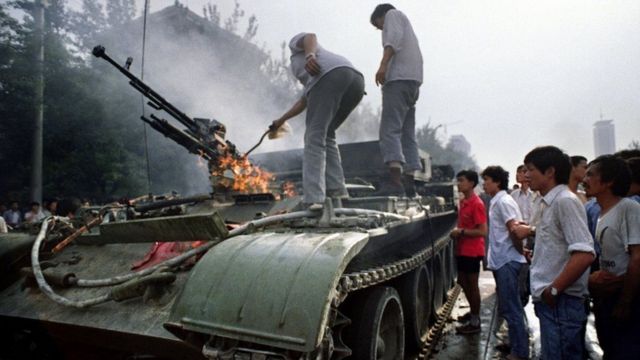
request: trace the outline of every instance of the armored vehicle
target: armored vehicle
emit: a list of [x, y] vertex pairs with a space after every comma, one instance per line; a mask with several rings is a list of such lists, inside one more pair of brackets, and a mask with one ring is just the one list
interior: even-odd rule
[[[22, 236], [20, 246], [1, 251], [14, 259], [4, 275], [0, 301], [3, 358], [114, 358], [133, 359], [174, 358], [255, 359], [402, 359], [419, 348], [454, 282], [453, 245], [448, 235], [456, 220], [454, 188], [451, 182], [431, 182], [429, 158], [423, 153], [424, 170], [415, 174], [419, 197], [372, 197], [384, 166], [376, 142], [344, 144], [340, 147], [350, 197], [326, 200], [322, 211], [312, 211], [301, 207], [300, 187], [302, 163], [302, 150], [291, 150], [244, 157], [224, 137], [222, 123], [189, 118], [120, 66], [113, 62], [152, 103], [154, 108], [165, 111], [185, 125], [200, 124], [181, 131], [156, 116], [146, 120], [194, 153], [205, 154], [210, 163], [213, 193], [183, 198], [173, 194], [165, 196], [146, 196], [123, 203], [80, 209], [73, 218], [50, 217], [44, 220], [37, 234]], [[260, 178], [268, 170], [273, 181], [264, 188], [235, 186], [247, 171]], [[93, 53], [112, 62], [101, 48]]]

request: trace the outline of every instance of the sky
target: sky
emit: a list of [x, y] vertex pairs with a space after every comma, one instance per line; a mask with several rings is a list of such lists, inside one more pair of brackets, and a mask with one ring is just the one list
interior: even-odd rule
[[[392, 1], [395, 7], [407, 14], [419, 39], [424, 61], [424, 81], [416, 110], [417, 126], [425, 124], [442, 125], [441, 140], [455, 134], [463, 134], [471, 145], [471, 151], [481, 168], [491, 165], [501, 165], [513, 175], [527, 152], [539, 145], [556, 145], [571, 155], [583, 155], [593, 160], [593, 123], [601, 119], [614, 119], [617, 149], [627, 148], [633, 140], [640, 140], [640, 1], [548, 0], [527, 1], [495, 0], [449, 0], [419, 1]], [[316, 33], [322, 47], [348, 58], [365, 76], [367, 96], [362, 100], [377, 108], [381, 102], [380, 89], [375, 86], [374, 77], [382, 55], [381, 34], [369, 22], [369, 16], [378, 2], [365, 0], [333, 0], [317, 1], [293, 0], [240, 0], [240, 6], [246, 12], [245, 21], [239, 28], [242, 33], [249, 15], [256, 14], [259, 26], [254, 42], [278, 55], [281, 43], [302, 31]], [[184, 0], [180, 2], [201, 15], [203, 4], [217, 4], [223, 19], [231, 15], [235, 0]], [[173, 4], [174, 0], [151, 0], [150, 8], [153, 13]]]

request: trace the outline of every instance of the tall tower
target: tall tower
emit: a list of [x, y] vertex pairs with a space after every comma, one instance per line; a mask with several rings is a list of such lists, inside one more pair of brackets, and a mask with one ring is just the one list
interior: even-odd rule
[[611, 154], [615, 153], [616, 149], [615, 142], [615, 125], [613, 124], [613, 120], [601, 120], [594, 123], [593, 133], [594, 139], [594, 149], [596, 157], [607, 154]]

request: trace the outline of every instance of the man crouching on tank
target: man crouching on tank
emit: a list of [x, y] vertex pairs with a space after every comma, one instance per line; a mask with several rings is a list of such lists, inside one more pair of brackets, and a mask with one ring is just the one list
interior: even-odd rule
[[273, 122], [270, 128], [273, 131], [279, 128], [289, 119], [299, 114], [306, 109], [306, 127], [304, 139], [303, 178], [304, 202], [312, 211], [321, 209], [327, 194], [331, 197], [343, 198], [348, 196], [339, 152], [336, 140], [336, 130], [358, 104], [364, 95], [364, 77], [346, 58], [326, 50], [318, 44], [316, 35], [311, 33], [300, 33], [292, 38], [289, 44], [291, 52], [291, 68], [294, 75], [304, 86], [303, 93], [299, 100], [279, 118]]

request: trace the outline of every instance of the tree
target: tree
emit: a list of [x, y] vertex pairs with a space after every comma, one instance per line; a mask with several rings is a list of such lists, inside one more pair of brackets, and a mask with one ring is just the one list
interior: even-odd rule
[[433, 163], [437, 165], [449, 165], [457, 172], [464, 169], [477, 169], [478, 165], [473, 157], [457, 151], [450, 146], [443, 146], [437, 135], [440, 126], [433, 127], [428, 121], [425, 125], [417, 129], [416, 139], [419, 147], [431, 155]]

